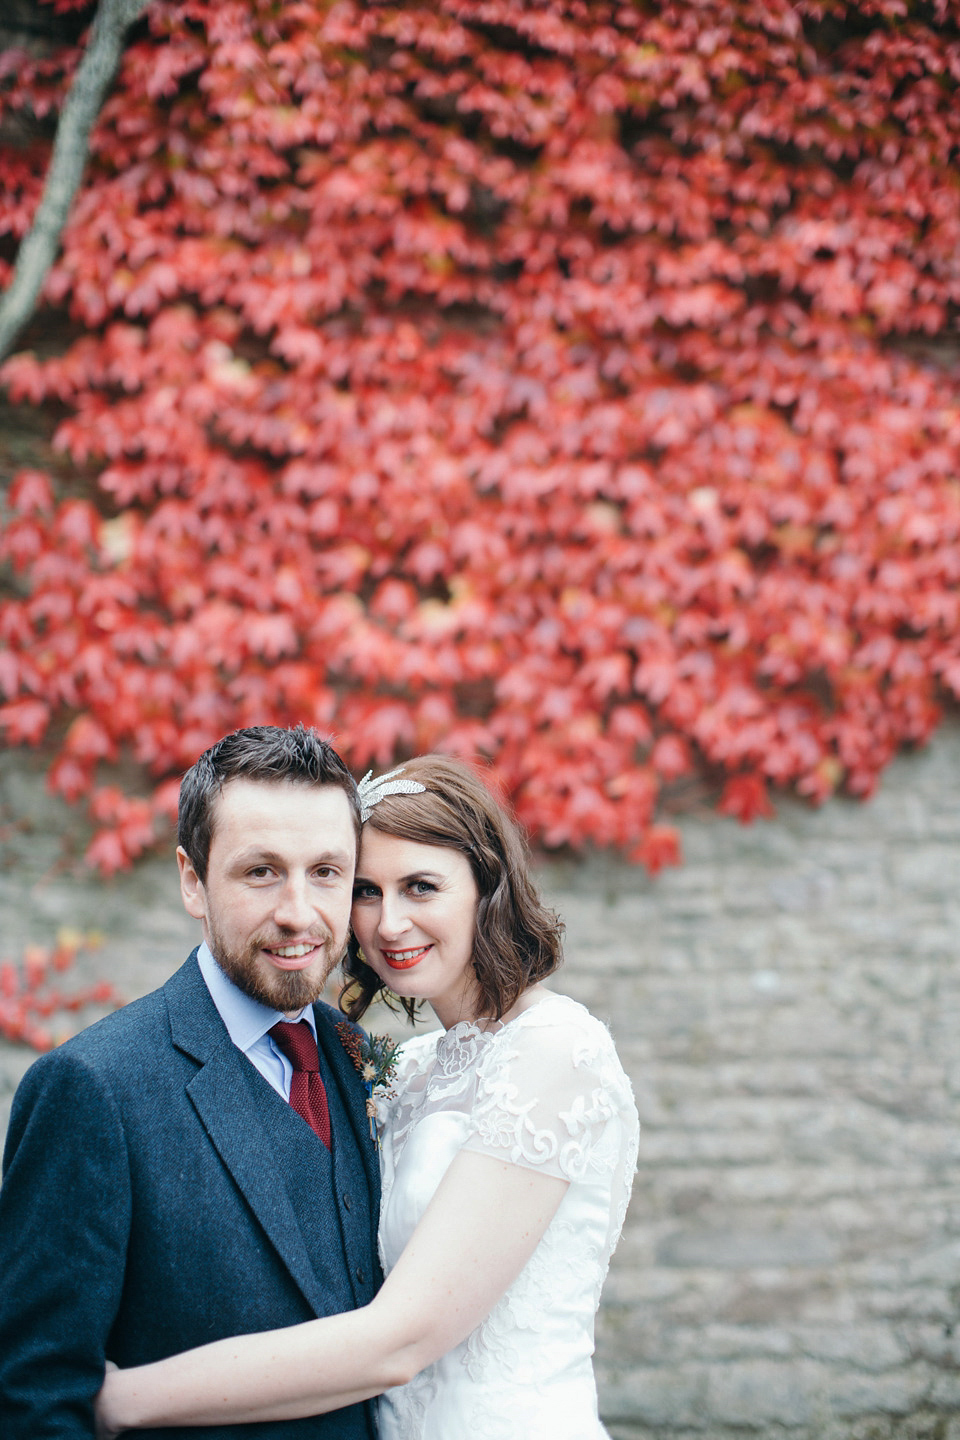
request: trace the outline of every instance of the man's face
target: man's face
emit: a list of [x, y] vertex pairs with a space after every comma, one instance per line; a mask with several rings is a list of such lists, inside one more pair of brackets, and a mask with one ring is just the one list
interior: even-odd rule
[[292, 1015], [317, 998], [346, 947], [356, 855], [356, 836], [348, 798], [342, 788], [289, 782], [258, 782], [240, 778], [228, 781], [215, 805], [206, 880], [201, 882], [183, 848], [178, 849], [182, 897], [188, 913], [202, 922], [203, 936], [221, 968], [240, 989], [270, 1007]]

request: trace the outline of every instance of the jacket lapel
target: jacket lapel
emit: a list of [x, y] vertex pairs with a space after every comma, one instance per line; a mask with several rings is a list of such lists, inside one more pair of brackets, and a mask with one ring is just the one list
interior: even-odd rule
[[316, 1022], [318, 1044], [340, 1095], [360, 1153], [371, 1200], [372, 1219], [375, 1234], [378, 1220], [380, 1199], [380, 1178], [378, 1157], [370, 1132], [369, 1118], [366, 1113], [366, 1093], [357, 1071], [343, 1044], [335, 1026], [341, 1023], [349, 1024], [342, 1015], [323, 1003], [318, 1003], [313, 1006]]
[[194, 954], [165, 986], [173, 1043], [202, 1066], [186, 1087], [187, 1095], [215, 1149], [310, 1306], [317, 1315], [326, 1312], [323, 1290], [311, 1262], [264, 1119], [264, 1107], [256, 1086], [267, 1084], [230, 1039], [200, 973]]

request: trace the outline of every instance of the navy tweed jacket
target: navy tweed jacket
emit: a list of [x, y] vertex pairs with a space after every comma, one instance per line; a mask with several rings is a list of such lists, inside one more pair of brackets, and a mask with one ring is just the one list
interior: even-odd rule
[[[375, 1246], [380, 1182], [359, 1078], [334, 1028], [342, 1017], [323, 1003], [314, 1007], [334, 1131], [332, 1157], [230, 1040], [197, 966], [195, 952], [165, 986], [92, 1026], [31, 1066], [14, 1099], [0, 1190], [0, 1432], [6, 1440], [93, 1440], [92, 1403], [102, 1381], [105, 1356], [127, 1367], [227, 1336], [285, 1326], [365, 1304], [381, 1282]], [[375, 1406], [369, 1402], [310, 1419], [231, 1426], [141, 1431], [144, 1436], [204, 1440], [375, 1440]]]

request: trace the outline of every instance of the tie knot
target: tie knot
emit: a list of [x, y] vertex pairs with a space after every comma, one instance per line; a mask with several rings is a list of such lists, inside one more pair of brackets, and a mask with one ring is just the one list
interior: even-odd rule
[[318, 1072], [319, 1066], [317, 1044], [308, 1022], [303, 1020], [295, 1022], [278, 1022], [268, 1031], [278, 1046], [290, 1061], [295, 1071]]

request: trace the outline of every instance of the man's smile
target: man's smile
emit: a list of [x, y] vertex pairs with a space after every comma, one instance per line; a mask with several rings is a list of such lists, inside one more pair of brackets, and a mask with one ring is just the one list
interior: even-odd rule
[[269, 958], [271, 963], [284, 970], [294, 970], [306, 968], [319, 951], [324, 950], [329, 936], [284, 944], [266, 943], [261, 945], [261, 949]]

